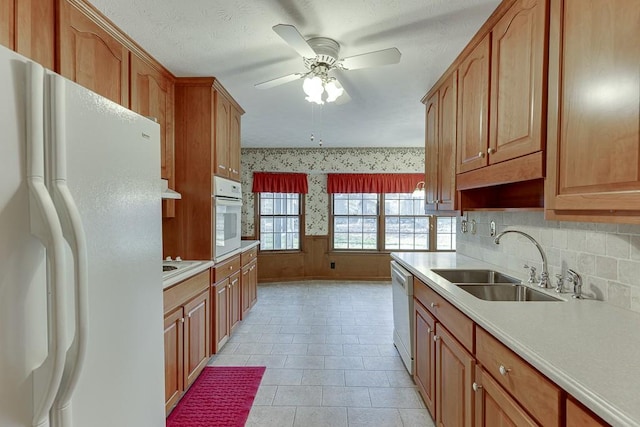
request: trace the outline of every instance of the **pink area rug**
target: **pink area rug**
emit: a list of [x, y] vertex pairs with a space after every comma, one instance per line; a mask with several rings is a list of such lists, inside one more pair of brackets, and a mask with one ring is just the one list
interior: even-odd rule
[[266, 367], [206, 367], [195, 382], [167, 418], [166, 427], [243, 427], [247, 419]]

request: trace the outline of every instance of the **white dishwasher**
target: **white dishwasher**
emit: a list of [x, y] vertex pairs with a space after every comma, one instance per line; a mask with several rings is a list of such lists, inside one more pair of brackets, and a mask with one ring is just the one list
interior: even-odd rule
[[414, 307], [413, 296], [413, 275], [407, 271], [394, 261], [391, 261], [392, 290], [394, 330], [393, 339], [394, 343], [409, 374], [413, 375], [414, 369], [414, 345], [413, 341], [414, 329], [414, 320], [413, 311]]

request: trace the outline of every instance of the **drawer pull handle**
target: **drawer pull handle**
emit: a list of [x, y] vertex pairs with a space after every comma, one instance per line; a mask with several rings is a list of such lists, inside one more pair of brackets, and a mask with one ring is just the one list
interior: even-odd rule
[[511, 370], [510, 368], [506, 368], [505, 366], [501, 365], [500, 364], [499, 371], [502, 376], [506, 376]]
[[438, 304], [436, 303], [432, 303], [434, 302], [430, 303], [430, 307], [433, 308], [439, 307], [438, 306]]
[[476, 392], [483, 388], [483, 387], [475, 382], [472, 385], [473, 391]]
[[435, 334], [433, 338], [434, 342], [438, 342], [436, 341], [440, 340], [440, 337], [436, 335]]

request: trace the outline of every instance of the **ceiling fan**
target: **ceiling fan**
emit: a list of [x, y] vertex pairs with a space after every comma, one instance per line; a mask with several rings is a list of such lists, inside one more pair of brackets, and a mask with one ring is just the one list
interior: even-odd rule
[[334, 40], [324, 37], [316, 37], [306, 40], [293, 25], [279, 24], [272, 27], [275, 32], [299, 54], [303, 57], [303, 62], [308, 72], [290, 74], [254, 85], [260, 89], [267, 89], [296, 80], [304, 78], [303, 89], [307, 95], [306, 99], [310, 102], [321, 104], [325, 102], [332, 102], [339, 98], [338, 103], [344, 103], [350, 99], [337, 79], [329, 74], [332, 70], [351, 70], [384, 65], [395, 64], [400, 61], [401, 54], [397, 47], [366, 53], [345, 58], [339, 58], [340, 44]]

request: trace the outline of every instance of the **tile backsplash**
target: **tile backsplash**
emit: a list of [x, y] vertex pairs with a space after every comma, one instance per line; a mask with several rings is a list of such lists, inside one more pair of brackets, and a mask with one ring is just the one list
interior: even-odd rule
[[[534, 245], [525, 238], [515, 234], [505, 235], [497, 246], [490, 235], [490, 221], [495, 221], [498, 233], [507, 229], [515, 229], [529, 234], [538, 241], [543, 248], [547, 258], [551, 284], [555, 287], [556, 279], [555, 275], [561, 273], [566, 277], [566, 270], [570, 268], [579, 273], [583, 279], [583, 294], [616, 306], [640, 312], [640, 226], [611, 224], [566, 222], [562, 221], [545, 221], [543, 212], [468, 212], [465, 219], [476, 222], [476, 233], [457, 231], [457, 253], [479, 259], [516, 271], [522, 270], [521, 278], [527, 278], [527, 273], [523, 268], [523, 264], [535, 265], [540, 274], [542, 264], [540, 256]], [[565, 282], [565, 289], [569, 290], [571, 285]]]

